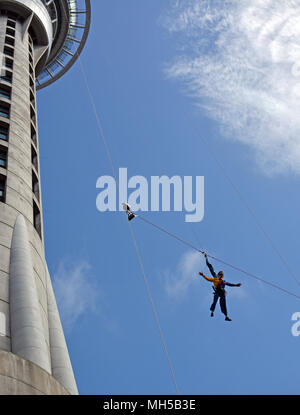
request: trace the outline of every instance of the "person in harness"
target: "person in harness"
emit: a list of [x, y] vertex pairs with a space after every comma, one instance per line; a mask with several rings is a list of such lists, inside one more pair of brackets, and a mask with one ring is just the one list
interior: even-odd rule
[[215, 308], [219, 299], [220, 301], [220, 307], [222, 312], [225, 316], [225, 321], [232, 321], [228, 316], [227, 312], [226, 299], [226, 295], [225, 286], [234, 287], [240, 287], [242, 283], [234, 284], [230, 283], [223, 280], [224, 274], [222, 270], [216, 274], [212, 265], [208, 261], [207, 255], [204, 251], [203, 253], [206, 259], [206, 264], [208, 267], [213, 278], [206, 277], [201, 271], [199, 274], [208, 281], [213, 282], [213, 286], [214, 294], [213, 302], [210, 308], [211, 313], [211, 317], [213, 317]]
[[129, 204], [124, 202], [122, 203], [123, 209], [126, 213], [128, 218], [128, 221], [130, 221], [137, 216], [131, 211], [131, 208]]

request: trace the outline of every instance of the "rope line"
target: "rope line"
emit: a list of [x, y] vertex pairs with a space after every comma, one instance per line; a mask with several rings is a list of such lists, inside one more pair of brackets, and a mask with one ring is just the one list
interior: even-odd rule
[[[271, 246], [274, 251], [278, 256], [290, 275], [295, 281], [298, 286], [300, 286], [300, 282], [291, 268], [288, 263], [282, 255], [270, 236], [266, 231], [263, 226], [258, 219], [257, 216], [251, 208], [227, 172], [224, 166], [216, 156], [210, 145], [209, 145], [207, 141], [200, 133], [192, 122], [191, 125], [195, 132], [198, 137], [199, 137], [206, 147], [212, 158], [218, 166], [224, 176], [230, 184], [235, 192], [242, 203], [246, 208], [254, 220], [254, 221], [265, 237]], [[185, 114], [186, 120], [188, 115]]]
[[[160, 324], [159, 319], [145, 272], [142, 259], [139, 251], [134, 233], [131, 225], [129, 221], [129, 226], [133, 243], [135, 248], [139, 264], [154, 317], [164, 351], [177, 395], [179, 392], [175, 376], [163, 334]], [[254, 219], [256, 223], [263, 233], [285, 266], [289, 273], [294, 279], [299, 286], [300, 284], [299, 280], [296, 277], [286, 261], [282, 256], [270, 237], [266, 232], [258, 220], [256, 216], [242, 196], [238, 189], [234, 184], [222, 165], [202, 137], [203, 136], [199, 136], [206, 145], [213, 158], [220, 168], [227, 179], [231, 184], [238, 196]], [[78, 56], [83, 77], [97, 124], [100, 135], [105, 148], [106, 154], [110, 164], [111, 169], [117, 185], [118, 187], [118, 181], [109, 147], [104, 135], [100, 118], [97, 109], [93, 95], [91, 91], [86, 73], [82, 62], [80, 56]], [[224, 261], [210, 255], [207, 255], [211, 258], [253, 278], [280, 290], [299, 299], [299, 296], [261, 278]], [[142, 220], [162, 231], [189, 247], [203, 254], [203, 252], [188, 242], [155, 224], [140, 216], [137, 216]]]
[[[214, 256], [210, 255], [206, 253], [209, 258], [216, 260], [216, 261], [234, 269], [246, 275], [262, 282], [284, 292], [289, 295], [293, 296], [300, 299], [300, 296], [287, 290], [283, 288], [256, 275], [242, 269], [225, 261]], [[185, 245], [202, 254], [205, 252], [197, 247], [181, 238], [158, 225], [145, 218], [140, 215], [136, 215], [136, 217], [148, 224], [156, 228], [162, 232], [175, 239]]]
[[[143, 264], [142, 260], [133, 231], [132, 227], [130, 226], [130, 222], [128, 222], [130, 228], [132, 239], [136, 252], [138, 261], [141, 271], [146, 288], [147, 293], [151, 306], [154, 317], [156, 324], [160, 337], [164, 352], [167, 360], [172, 380], [175, 386], [176, 394], [179, 394], [179, 392], [173, 368], [168, 353], [166, 344], [160, 324], [158, 315], [153, 299], [148, 281], [145, 273]], [[92, 107], [97, 123], [101, 139], [104, 145], [111, 169], [118, 188], [119, 186], [116, 173], [108, 144], [105, 138], [101, 122], [92, 92], [89, 86], [88, 79], [83, 65], [79, 56], [81, 70], [88, 93]]]
[[273, 283], [263, 279], [262, 278], [257, 276], [234, 265], [230, 264], [225, 261], [215, 257], [211, 255], [207, 255], [211, 258], [227, 266], [231, 267], [231, 268], [243, 273], [248, 276], [256, 279], [275, 288], [280, 290], [286, 293], [299, 299], [300, 299], [300, 296], [289, 291]]
[[86, 74], [83, 64], [80, 57], [79, 58], [80, 66], [81, 70], [84, 80], [85, 85], [87, 89], [91, 104], [96, 120], [100, 135], [101, 138], [104, 145], [107, 157], [114, 177], [117, 185], [118, 187], [118, 182], [115, 168], [112, 159], [110, 150], [107, 142], [105, 138], [100, 118], [98, 114], [98, 113], [93, 95], [90, 88]]
[[129, 221], [129, 226], [133, 242], [136, 252], [141, 272], [143, 276], [144, 281], [153, 312], [160, 337], [164, 350], [167, 360], [169, 368], [175, 388], [177, 394], [179, 394], [179, 392], [172, 365], [170, 360], [165, 341], [162, 330], [160, 324], [157, 312], [155, 307], [150, 288], [144, 269], [144, 268], [141, 256], [137, 245], [135, 236], [132, 227], [131, 223]]

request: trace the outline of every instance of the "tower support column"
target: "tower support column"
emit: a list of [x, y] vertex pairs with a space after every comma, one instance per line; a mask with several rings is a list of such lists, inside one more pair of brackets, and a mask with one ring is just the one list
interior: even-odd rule
[[36, 78], [44, 69], [48, 73], [52, 74], [47, 65], [51, 65], [64, 48], [68, 48], [72, 41], [68, 39], [69, 33], [76, 34], [71, 26], [76, 24], [77, 0], [0, 0], [0, 95], [0, 395], [7, 394], [78, 394], [77, 388], [45, 258], [42, 212], [39, 148], [36, 102]]

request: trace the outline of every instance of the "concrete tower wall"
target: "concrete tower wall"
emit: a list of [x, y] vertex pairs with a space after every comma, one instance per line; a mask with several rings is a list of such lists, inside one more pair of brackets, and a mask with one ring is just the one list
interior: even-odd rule
[[[0, 83], [0, 127], [8, 127], [8, 140], [0, 139], [0, 152], [7, 152], [6, 166], [0, 166], [0, 179], [6, 181], [5, 196], [0, 205], [0, 394], [13, 393], [68, 393], [78, 393], [54, 297], [45, 259], [43, 239], [37, 122], [34, 65], [40, 56], [47, 51], [43, 45], [33, 44], [27, 30], [33, 15], [21, 20], [16, 20], [12, 27], [8, 26], [9, 18], [0, 14], [0, 52], [4, 53], [4, 64], [8, 58], [14, 66], [2, 68]], [[11, 92], [9, 98], [1, 96], [1, 89]], [[42, 378], [45, 386], [37, 387], [37, 380]], [[2, 363], [6, 358], [11, 364], [2, 368]], [[61, 362], [59, 369], [58, 363], [62, 356], [66, 359]], [[51, 315], [49, 327], [49, 308]], [[51, 356], [50, 343], [53, 350]], [[8, 35], [12, 30], [13, 36]], [[57, 379], [52, 378], [57, 374]]]
[[39, 303], [36, 281], [33, 271], [31, 250], [29, 244], [27, 228], [23, 215], [19, 215], [16, 221], [13, 233], [10, 256], [10, 282], [9, 286], [10, 294], [9, 298], [10, 303], [11, 348], [13, 353], [23, 357], [37, 364], [51, 374], [51, 362], [48, 342], [41, 318], [41, 307]]
[[[9, 300], [7, 296], [9, 283], [8, 279], [10, 259], [10, 250], [13, 230], [18, 215], [22, 214], [26, 222], [27, 226], [33, 266], [44, 329], [45, 336], [49, 347], [49, 339], [47, 323], [47, 308], [46, 275], [43, 243], [33, 224], [33, 203], [35, 202], [41, 213], [40, 204], [32, 191], [32, 178], [35, 173], [39, 180], [39, 174], [33, 166], [31, 161], [32, 147], [36, 152], [38, 158], [38, 149], [31, 138], [31, 129], [34, 129], [37, 143], [37, 129], [35, 123], [31, 121], [30, 88], [35, 98], [34, 82], [33, 78], [33, 92], [30, 86], [28, 34], [22, 39], [22, 26], [21, 22], [16, 22], [12, 77], [12, 83], [1, 82], [11, 88], [10, 113], [9, 120], [0, 116], [0, 121], [9, 122], [9, 140], [5, 144], [8, 150], [7, 157], [7, 169], [1, 169], [0, 173], [6, 175], [6, 204], [1, 204], [0, 215], [1, 232], [0, 249], [2, 280], [0, 295], [0, 311], [5, 312], [7, 323], [6, 337], [0, 336], [0, 346], [4, 345], [3, 349], [11, 351], [9, 312]], [[7, 17], [0, 16], [0, 50], [4, 50], [5, 35], [7, 24]], [[0, 103], [10, 101], [0, 97]]]

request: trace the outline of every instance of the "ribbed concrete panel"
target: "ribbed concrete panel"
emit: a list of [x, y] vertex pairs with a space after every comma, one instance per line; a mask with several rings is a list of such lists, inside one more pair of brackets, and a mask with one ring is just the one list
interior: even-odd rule
[[77, 386], [75, 380], [63, 331], [51, 282], [49, 274], [48, 272], [48, 284], [47, 288], [48, 300], [48, 318], [49, 330], [50, 350], [51, 358], [52, 374], [70, 393], [74, 395], [78, 394]]
[[9, 274], [2, 271], [0, 271], [0, 299], [9, 303], [9, 293], [8, 286]]
[[10, 250], [2, 245], [0, 245], [0, 270], [4, 272], [9, 273], [9, 260]]
[[68, 391], [52, 376], [44, 370], [35, 364], [16, 355], [0, 349], [0, 395], [69, 395]]
[[4, 223], [0, 222], [0, 245], [2, 245], [6, 247], [6, 248], [10, 248], [11, 239], [12, 233], [12, 228], [8, 225]]
[[[9, 337], [0, 336], [0, 354], [2, 350], [3, 351], [7, 351], [10, 352], [11, 348], [11, 344], [10, 339]], [[1, 367], [0, 369], [1, 371]]]
[[41, 317], [41, 313], [33, 270], [30, 248], [27, 229], [25, 221], [22, 215], [19, 215], [16, 221], [12, 238], [10, 262], [10, 311], [12, 352], [35, 363], [50, 373], [51, 373], [51, 367], [49, 353], [47, 346]]

